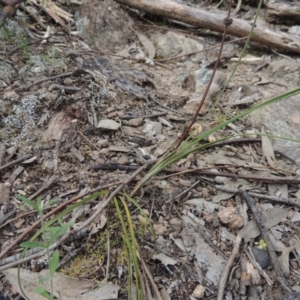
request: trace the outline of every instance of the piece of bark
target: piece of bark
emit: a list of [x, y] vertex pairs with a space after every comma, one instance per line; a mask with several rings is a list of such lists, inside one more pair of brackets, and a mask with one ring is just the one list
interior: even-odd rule
[[[213, 31], [223, 32], [225, 27], [224, 22], [226, 15], [221, 12], [217, 14], [205, 10], [176, 3], [172, 1], [162, 0], [116, 0], [117, 2], [149, 13], [158, 15], [183, 22], [203, 28], [206, 28]], [[252, 42], [256, 42], [262, 45], [296, 53], [300, 53], [300, 37], [295, 36], [282, 32], [273, 30], [261, 25], [257, 24], [253, 32], [251, 39]], [[251, 29], [251, 22], [234, 18], [233, 19], [233, 23], [228, 28], [227, 33], [234, 36], [242, 37], [246, 37], [249, 33]]]
[[267, 22], [272, 23], [282, 24], [283, 23], [290, 25], [299, 22], [300, 16], [300, 3], [290, 3], [279, 1], [275, 1], [277, 2], [270, 2], [266, 4], [267, 9], [264, 17]]

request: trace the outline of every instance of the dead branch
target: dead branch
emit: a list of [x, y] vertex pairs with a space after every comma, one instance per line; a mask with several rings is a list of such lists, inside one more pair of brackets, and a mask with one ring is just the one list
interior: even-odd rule
[[[164, 17], [176, 20], [200, 27], [201, 28], [206, 28], [213, 31], [222, 32], [224, 31], [225, 26], [223, 22], [226, 15], [220, 11], [218, 14], [207, 11], [202, 9], [179, 4], [172, 1], [160, 0], [115, 0], [118, 2], [140, 10], [148, 12], [152, 14], [160, 15]], [[274, 30], [262, 25], [257, 24], [253, 32], [251, 39], [252, 42], [256, 42], [262, 45], [287, 51], [296, 53], [300, 53], [300, 37], [295, 36], [282, 32]], [[248, 35], [251, 29], [251, 22], [234, 18], [233, 17], [233, 22], [227, 31], [228, 34], [239, 37], [244, 37]]]
[[251, 211], [258, 227], [264, 240], [267, 245], [267, 249], [268, 251], [269, 257], [277, 275], [277, 278], [279, 282], [286, 291], [290, 292], [292, 291], [288, 285], [290, 285], [289, 284], [282, 271], [279, 265], [277, 256], [272, 246], [272, 244], [269, 235], [268, 235], [266, 226], [264, 224], [261, 213], [258, 210], [255, 205], [253, 200], [245, 190], [240, 190], [240, 196], [246, 201], [247, 205]]
[[299, 2], [297, 3], [291, 3], [280, 1], [276, 2], [271, 2], [266, 4], [267, 10], [264, 17], [267, 22], [280, 24], [281, 23], [296, 23], [299, 21], [300, 13], [300, 6]]

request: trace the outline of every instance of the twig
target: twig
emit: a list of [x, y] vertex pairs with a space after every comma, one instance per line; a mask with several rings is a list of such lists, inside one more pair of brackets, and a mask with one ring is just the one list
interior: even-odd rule
[[108, 230], [107, 239], [107, 256], [106, 263], [107, 261], [106, 266], [106, 271], [105, 282], [108, 282], [109, 276], [110, 260], [110, 237], [109, 232]]
[[30, 90], [29, 89], [32, 87], [36, 85], [40, 85], [42, 83], [53, 80], [60, 78], [71, 76], [74, 73], [72, 72], [68, 72], [58, 75], [54, 76], [39, 80], [33, 83], [26, 86], [20, 87], [15, 90], [17, 92]]
[[243, 179], [255, 181], [260, 181], [266, 183], [283, 183], [294, 184], [298, 184], [300, 183], [300, 179], [295, 178], [275, 177], [260, 177], [253, 175], [249, 175], [237, 174], [221, 172], [205, 171], [204, 171], [200, 169], [191, 169], [191, 170], [183, 168], [168, 168], [163, 170], [165, 171], [163, 172], [174, 173], [180, 172], [183, 173], [192, 173], [207, 176], [218, 176], [231, 178], [238, 179]]
[[23, 172], [24, 168], [25, 167], [19, 166], [13, 171], [13, 172], [10, 176], [7, 181], [11, 184], [13, 183], [19, 174]]
[[166, 109], [173, 112], [174, 113], [181, 116], [182, 114], [177, 111], [170, 108], [162, 104], [156, 99], [154, 99], [156, 98], [152, 95], [151, 94], [149, 98], [157, 104]]
[[[116, 182], [102, 186], [96, 188], [82, 195], [76, 196], [65, 202], [56, 207], [45, 215], [43, 219], [46, 219], [62, 209], [73, 202], [98, 191], [113, 186], [120, 184], [122, 184], [122, 181], [118, 181], [120, 182]], [[21, 241], [34, 229], [40, 224], [40, 220], [38, 220], [34, 223], [28, 228], [19, 236], [6, 248], [0, 253], [0, 258], [1, 258], [16, 245]]]
[[[2, 224], [15, 213], [15, 210], [13, 210], [11, 211], [3, 216], [4, 217], [0, 217], [0, 225]], [[3, 226], [0, 227], [1, 228]]]
[[[94, 213], [89, 219], [82, 223], [81, 227], [74, 230], [68, 234], [60, 238], [57, 243], [53, 244], [49, 249], [50, 251], [54, 249], [68, 238], [69, 238], [70, 234], [75, 234], [84, 229], [89, 225], [108, 204], [110, 201], [112, 199], [130, 182], [143, 170], [148, 166], [144, 165], [136, 171], [126, 180], [119, 185], [110, 195], [107, 199], [98, 204], [98, 208]], [[34, 223], [25, 231], [17, 238], [6, 248], [0, 253], [0, 259], [19, 242], [26, 236], [35, 228], [40, 224], [40, 219]], [[78, 197], [73, 198], [66, 202], [62, 204], [44, 216], [44, 220], [50, 216], [61, 209], [63, 207], [70, 203], [83, 197], [91, 193], [91, 192], [85, 194]], [[46, 250], [35, 255], [41, 254], [38, 258], [48, 251]], [[32, 258], [26, 258], [26, 262]], [[0, 271], [3, 270], [1, 267]], [[24, 262], [24, 260], [21, 261]]]
[[[296, 201], [290, 198], [284, 198], [280, 197], [272, 196], [261, 194], [250, 192], [248, 192], [249, 195], [260, 199], [264, 199], [268, 200], [285, 204], [294, 206], [300, 208], [300, 204], [299, 201]], [[239, 192], [239, 190], [234, 189], [218, 185], [214, 185], [214, 187], [225, 192], [229, 193], [238, 194]]]
[[[226, 37], [228, 27], [232, 24], [232, 19], [230, 19], [230, 10], [229, 8], [228, 15], [224, 20], [225, 29], [224, 30], [217, 59], [209, 81], [207, 85], [201, 100], [189, 124], [182, 134], [180, 139], [178, 143], [175, 145], [175, 149], [176, 149], [180, 146], [183, 141], [187, 136], [191, 128], [195, 122], [201, 109], [210, 89], [212, 83], [219, 64], [220, 62], [222, 52], [225, 40], [225, 35]], [[231, 2], [230, 5], [231, 7]]]
[[137, 116], [133, 115], [124, 115], [120, 118], [123, 119], [129, 119], [144, 118], [142, 119], [156, 117], [165, 115], [168, 113], [166, 112], [159, 112], [161, 113], [157, 113], [146, 115], [141, 115]]
[[35, 198], [40, 195], [43, 191], [51, 186], [58, 178], [58, 176], [56, 175], [54, 175], [50, 177], [51, 178], [47, 180], [42, 186], [42, 187], [29, 197], [27, 198], [31, 200]]
[[192, 189], [201, 182], [199, 181], [201, 180], [197, 181], [192, 185], [181, 193], [173, 197], [172, 197], [166, 202], [167, 204], [174, 201], [179, 198], [180, 198], [185, 194]]
[[4, 165], [0, 167], [0, 171], [4, 170], [4, 169], [14, 165], [22, 162], [32, 157], [32, 155], [24, 155], [26, 156], [17, 159]]
[[240, 244], [242, 240], [242, 238], [239, 233], [236, 237], [236, 238], [233, 249], [229, 258], [223, 270], [222, 274], [220, 278], [219, 285], [218, 289], [217, 300], [222, 300], [225, 298], [223, 297], [230, 269], [236, 256], [238, 255], [239, 251]]
[[291, 288], [289, 288], [289, 284], [282, 271], [280, 267], [278, 262], [278, 258], [273, 248], [272, 247], [271, 241], [266, 228], [263, 221], [262, 216], [256, 207], [253, 200], [245, 190], [240, 190], [239, 195], [246, 201], [247, 205], [251, 211], [258, 227], [264, 240], [267, 245], [267, 248], [270, 260], [274, 268], [277, 275], [278, 279], [279, 282], [286, 291], [291, 292]]
[[261, 267], [259, 264], [256, 260], [252, 250], [249, 246], [247, 251], [247, 249], [245, 249], [245, 252], [247, 256], [251, 262], [258, 271], [262, 277], [264, 277], [269, 286], [273, 285], [273, 282]]
[[96, 149], [96, 150], [101, 151], [101, 149], [100, 149], [86, 137], [78, 128], [77, 131], [84, 139], [86, 141]]
[[151, 283], [151, 284], [156, 296], [155, 299], [162, 300], [163, 300], [160, 294], [157, 286], [154, 280], [152, 275], [143, 259], [140, 255], [140, 249], [138, 249], [137, 252], [138, 257], [140, 261], [142, 264], [144, 270], [147, 275], [149, 280]]
[[4, 158], [6, 150], [6, 146], [5, 143], [1, 143], [0, 146], [0, 167], [2, 166], [4, 162]]

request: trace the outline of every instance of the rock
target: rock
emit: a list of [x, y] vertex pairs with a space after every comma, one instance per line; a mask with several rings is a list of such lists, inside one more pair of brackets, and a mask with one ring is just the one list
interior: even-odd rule
[[[296, 96], [283, 100], [277, 104], [271, 105], [263, 108], [250, 114], [252, 125], [260, 130], [264, 125], [266, 133], [287, 138], [295, 139], [300, 141], [300, 121], [299, 117], [300, 105], [299, 96]], [[292, 160], [298, 165], [300, 165], [300, 144], [286, 140], [278, 139], [274, 139], [273, 147], [275, 151]]]
[[239, 214], [238, 213], [234, 207], [228, 207], [224, 209], [220, 211], [219, 210], [218, 217], [222, 224], [228, 225], [231, 229], [237, 229], [243, 227], [244, 223], [242, 216]]
[[[169, 58], [180, 54], [180, 55], [203, 50], [203, 44], [196, 40], [184, 36], [184, 35], [171, 32], [169, 32], [164, 35], [157, 37], [156, 42], [157, 49], [156, 54], [161, 57], [165, 58]], [[204, 57], [203, 53], [199, 53], [191, 57], [185, 56], [182, 57], [182, 61], [187, 59], [194, 61], [192, 62], [197, 62], [201, 61]]]
[[98, 123], [97, 128], [99, 128], [103, 130], [114, 130], [114, 131], [119, 129], [121, 125], [117, 122], [109, 119], [106, 119], [102, 120]]
[[258, 249], [260, 248], [253, 247], [252, 250], [254, 255], [257, 262], [261, 267], [262, 269], [266, 269], [270, 264], [270, 263], [267, 251], [263, 249]]
[[118, 164], [124, 165], [129, 163], [129, 160], [127, 156], [121, 156], [118, 160]]
[[136, 119], [131, 119], [128, 121], [128, 125], [137, 127], [141, 125], [143, 121], [143, 118], [134, 118]]
[[88, 0], [90, 1], [85, 1], [79, 6], [79, 10], [76, 16], [76, 21], [75, 21], [77, 29], [85, 41], [90, 46], [95, 45], [96, 48], [103, 51], [112, 52], [118, 51], [124, 47], [131, 38], [132, 40], [133, 33], [131, 27], [134, 27], [132, 19], [126, 11], [118, 4], [114, 1], [110, 0], [101, 1], [95, 0]]

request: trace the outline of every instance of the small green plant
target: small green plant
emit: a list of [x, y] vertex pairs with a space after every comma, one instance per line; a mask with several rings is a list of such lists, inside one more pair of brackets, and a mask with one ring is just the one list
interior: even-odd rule
[[[62, 218], [78, 207], [104, 194], [106, 192], [104, 191], [93, 194], [85, 198], [70, 206], [47, 221], [44, 218], [43, 210], [58, 201], [58, 199], [53, 199], [45, 203], [39, 197], [36, 202], [36, 203], [25, 197], [20, 195], [17, 196], [21, 201], [37, 211], [41, 221], [41, 227], [33, 236], [30, 240], [23, 243], [21, 245], [24, 249], [22, 255], [23, 257], [29, 248], [34, 248], [38, 247], [46, 250], [47, 254], [49, 269], [49, 276], [40, 280], [36, 289], [35, 292], [50, 300], [57, 299], [54, 295], [53, 280], [56, 270], [59, 264], [59, 254], [58, 249], [51, 254], [50, 249], [51, 245], [62, 235], [64, 235], [69, 227], [74, 224], [71, 222], [65, 224], [62, 222]], [[28, 299], [22, 287], [20, 275], [20, 266], [19, 264], [18, 279], [19, 287], [22, 292], [22, 296]], [[50, 280], [50, 291], [47, 291], [42, 285], [46, 280]], [[42, 241], [35, 241], [38, 236], [42, 235]]]
[[[56, 250], [51, 254], [49, 249], [53, 242], [60, 236], [66, 233], [68, 228], [74, 224], [71, 222], [65, 224], [64, 225], [60, 217], [58, 220], [59, 226], [48, 226], [45, 222], [43, 213], [44, 209], [48, 207], [58, 201], [58, 199], [53, 199], [48, 202], [45, 205], [40, 197], [37, 199], [36, 203], [35, 203], [27, 198], [19, 195], [18, 198], [33, 209], [37, 211], [41, 221], [42, 236], [43, 242], [32, 241], [28, 241], [21, 244], [21, 247], [29, 249], [32, 248], [42, 248], [47, 250], [47, 255], [49, 266], [49, 277], [41, 279], [38, 286], [35, 291], [47, 299], [54, 300], [53, 278], [59, 263], [59, 252], [60, 251]], [[50, 292], [47, 291], [41, 284], [50, 279]]]
[[12, 41], [14, 36], [14, 35], [13, 31], [9, 29], [6, 27], [2, 27], [0, 33], [0, 40], [8, 41]]
[[19, 47], [21, 48], [24, 54], [28, 55], [29, 53], [29, 46], [27, 38], [25, 35], [22, 34], [18, 36]]
[[50, 67], [56, 68], [60, 66], [61, 64], [61, 59], [56, 58], [56, 54], [57, 48], [53, 46], [50, 48], [50, 52], [49, 50], [48, 55], [44, 55], [43, 57], [45, 61], [49, 63], [52, 66]]

